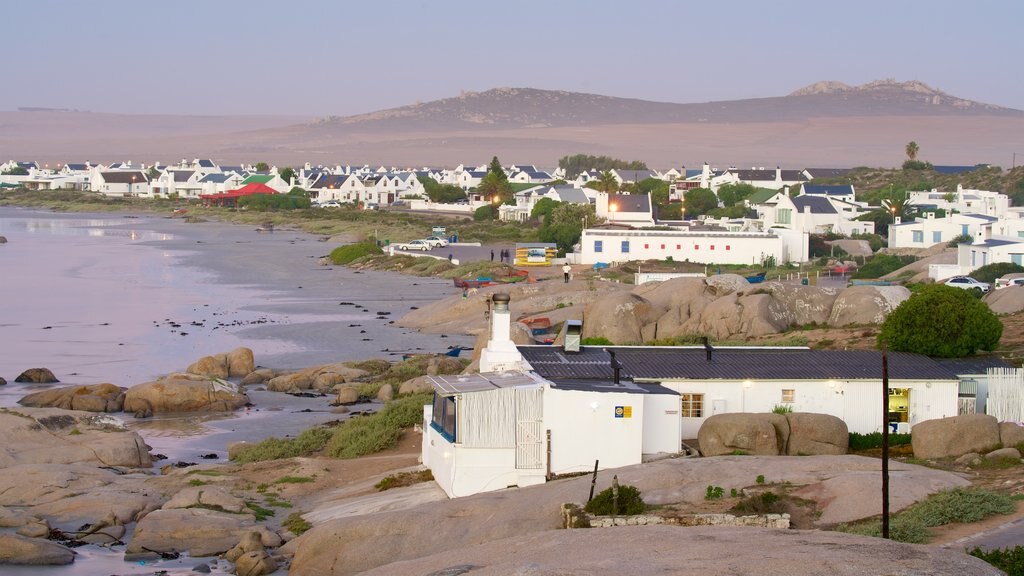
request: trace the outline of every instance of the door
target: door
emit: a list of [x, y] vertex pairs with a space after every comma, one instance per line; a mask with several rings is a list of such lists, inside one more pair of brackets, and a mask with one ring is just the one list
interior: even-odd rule
[[543, 400], [542, 395], [543, 389], [539, 387], [535, 389], [516, 389], [516, 469], [543, 469], [545, 464], [545, 450], [543, 432]]

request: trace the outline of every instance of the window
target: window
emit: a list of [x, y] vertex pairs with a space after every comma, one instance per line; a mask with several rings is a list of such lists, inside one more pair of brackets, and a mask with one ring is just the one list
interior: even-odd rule
[[699, 245], [694, 245], [694, 250], [699, 250]]
[[665, 248], [665, 244], [661, 244], [661, 249], [664, 250]]
[[778, 224], [791, 224], [791, 219], [792, 209], [777, 209], [776, 220]]
[[781, 402], [786, 403], [791, 403], [795, 402], [795, 389], [782, 389]]
[[731, 248], [731, 246], [730, 245], [726, 245], [725, 249], [727, 250], [725, 251], [729, 251]]
[[[680, 250], [681, 249], [681, 245], [677, 244], [676, 246], [676, 250]], [[1024, 233], [1022, 233], [1022, 237], [1024, 237]]]
[[691, 394], [685, 393], [681, 395], [681, 416], [685, 418], [699, 418], [703, 417], [703, 394]]
[[644, 246], [644, 250], [649, 249], [649, 244], [645, 243]]
[[443, 437], [451, 442], [455, 442], [456, 438], [456, 402], [454, 396], [442, 396], [435, 393], [433, 401], [433, 409], [431, 427], [442, 435]]
[[932, 242], [935, 243], [940, 243], [942, 240], [942, 235], [941, 231], [933, 231], [932, 234]]
[[1019, 265], [1024, 265], [1024, 260], [1022, 260], [1022, 254], [1010, 254], [1011, 263]]
[[913, 231], [912, 234], [912, 242], [917, 243], [923, 243], [923, 231]]
[[594, 242], [594, 252], [599, 253], [603, 252], [603, 241], [598, 240]]
[[714, 244], [713, 246], [712, 244], [710, 247], [710, 251], [711, 250], [713, 251], [715, 248]]
[[963, 224], [962, 226], [961, 224], [961, 235], [969, 235], [968, 225], [967, 224]]
[[630, 249], [630, 244], [628, 240], [626, 241], [622, 241], [621, 244], [621, 252], [624, 253], [629, 253]]

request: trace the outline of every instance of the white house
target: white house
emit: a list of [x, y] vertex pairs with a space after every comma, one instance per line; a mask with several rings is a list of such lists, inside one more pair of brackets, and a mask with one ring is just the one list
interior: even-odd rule
[[940, 192], [936, 190], [908, 192], [907, 203], [922, 212], [931, 209], [938, 209], [963, 213], [978, 214], [996, 217], [1004, 217], [1010, 209], [1010, 198], [1006, 195], [998, 192], [968, 189], [964, 189], [958, 184], [956, 192]]
[[764, 228], [784, 228], [806, 232], [812, 234], [834, 233], [848, 235], [874, 232], [874, 222], [854, 220], [864, 212], [862, 206], [829, 195], [807, 194], [791, 197], [783, 193], [776, 193], [767, 201], [754, 207], [763, 223]]
[[685, 228], [628, 230], [599, 227], [583, 229], [577, 263], [591, 265], [599, 262], [610, 263], [652, 259], [664, 260], [670, 257], [674, 260], [713, 264], [761, 264], [773, 259], [776, 263], [807, 262], [809, 246], [808, 234], [802, 231], [775, 229], [763, 232], [737, 232], [706, 230]]
[[944, 218], [936, 218], [934, 212], [927, 212], [922, 217], [910, 222], [899, 221], [889, 226], [888, 248], [926, 248], [937, 244], [949, 242], [958, 236], [965, 235], [977, 238], [983, 228], [996, 221], [995, 217], [978, 214], [964, 214], [947, 212]]
[[90, 191], [98, 192], [108, 196], [148, 196], [150, 192], [149, 180], [142, 170], [102, 170], [95, 167], [90, 178]]
[[579, 188], [569, 185], [560, 185], [558, 186], [538, 186], [524, 190], [515, 193], [516, 205], [503, 205], [499, 207], [499, 218], [504, 221], [527, 221], [538, 201], [546, 198], [558, 202], [566, 202], [589, 205], [591, 204], [590, 192], [595, 198], [599, 192], [588, 188]]
[[597, 217], [606, 219], [610, 224], [632, 226], [655, 226], [655, 220], [652, 205], [649, 194], [608, 193], [598, 192], [595, 198], [595, 212]]

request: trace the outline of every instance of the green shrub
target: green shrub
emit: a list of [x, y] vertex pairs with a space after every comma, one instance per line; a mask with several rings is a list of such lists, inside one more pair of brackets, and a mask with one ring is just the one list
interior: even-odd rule
[[588, 337], [581, 340], [581, 344], [587, 346], [600, 346], [613, 345], [615, 344], [605, 337]]
[[257, 521], [261, 522], [275, 515], [275, 511], [261, 506], [257, 503], [252, 501], [246, 501], [246, 505], [254, 514]]
[[1009, 576], [1024, 576], [1024, 547], [1019, 545], [1012, 548], [997, 549], [986, 551], [976, 547], [968, 552], [972, 556], [976, 557], [1003, 571]]
[[380, 411], [371, 415], [347, 421], [337, 428], [325, 447], [326, 455], [344, 459], [354, 458], [387, 449], [396, 445], [403, 429], [421, 422], [423, 415], [423, 407], [431, 401], [431, 394], [416, 394], [395, 399], [390, 402]]
[[916, 258], [911, 256], [898, 256], [886, 254], [876, 254], [849, 277], [856, 279], [879, 278], [897, 270], [916, 261]]
[[780, 497], [772, 491], [767, 491], [741, 500], [729, 511], [737, 514], [748, 515], [775, 514], [786, 513], [785, 505]]
[[775, 405], [772, 409], [772, 413], [777, 414], [783, 414], [792, 413], [793, 409], [792, 405]]
[[335, 432], [329, 428], [317, 427], [302, 432], [294, 439], [269, 438], [253, 446], [244, 448], [232, 457], [232, 461], [242, 463], [254, 462], [312, 455], [322, 450], [325, 445]]
[[313, 526], [302, 517], [302, 512], [293, 512], [282, 522], [282, 526], [289, 530], [291, 532], [296, 535], [300, 535], [309, 530]]
[[724, 495], [724, 490], [722, 487], [709, 485], [706, 490], [705, 500], [710, 500], [721, 499]]
[[756, 478], [756, 484], [761, 485], [765, 484], [765, 476], [763, 475], [758, 475]]
[[274, 484], [282, 484], [287, 483], [291, 484], [302, 483], [309, 483], [315, 481], [315, 477], [299, 476], [284, 476], [274, 481]]
[[382, 254], [384, 251], [373, 242], [360, 242], [353, 244], [339, 247], [335, 249], [330, 253], [329, 257], [333, 264], [340, 265], [346, 265], [360, 258], [373, 254]]
[[924, 526], [931, 527], [954, 523], [965, 523], [976, 522], [996, 514], [1010, 514], [1016, 509], [1013, 500], [1008, 496], [985, 490], [967, 487], [939, 492], [913, 506], [900, 514], [900, 518], [918, 521]]
[[473, 219], [478, 222], [492, 220], [496, 220], [498, 217], [498, 207], [493, 205], [489, 204], [488, 205], [482, 206], [476, 209], [473, 214]]
[[956, 247], [962, 243], [969, 243], [973, 242], [973, 237], [969, 234], [960, 234], [948, 242], [947, 247]]
[[909, 352], [938, 357], [961, 357], [973, 354], [979, 349], [990, 351], [995, 349], [1003, 332], [1003, 325], [990, 308], [966, 290], [937, 284], [923, 287], [914, 293], [888, 316], [882, 326], [877, 337], [879, 343], [887, 343], [891, 350]]
[[405, 487], [419, 483], [432, 481], [434, 478], [430, 469], [413, 472], [401, 472], [397, 474], [389, 475], [378, 482], [374, 487], [379, 491], [385, 491], [394, 488]]
[[584, 507], [585, 511], [594, 515], [632, 515], [641, 514], [646, 510], [646, 506], [642, 499], [640, 491], [635, 486], [623, 485], [618, 488], [618, 505], [617, 510], [613, 510], [613, 489], [609, 487], [598, 494]]
[[983, 266], [971, 272], [970, 276], [980, 281], [992, 284], [997, 279], [1006, 274], [1024, 272], [1024, 266], [1008, 262], [1002, 262], [998, 263], [994, 263]]
[[[882, 432], [875, 432], [864, 434], [853, 432], [849, 434], [849, 447], [851, 451], [859, 451], [880, 448], [882, 445]], [[911, 444], [911, 434], [895, 434], [889, 433], [889, 442], [891, 446], [906, 445]]]

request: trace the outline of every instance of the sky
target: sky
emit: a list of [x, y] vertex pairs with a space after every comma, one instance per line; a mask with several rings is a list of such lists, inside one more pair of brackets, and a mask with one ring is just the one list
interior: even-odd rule
[[143, 114], [346, 116], [507, 86], [561, 90], [680, 103], [781, 96], [822, 79], [856, 85], [880, 79], [918, 80], [958, 97], [1024, 110], [1024, 81], [1018, 75], [1024, 51], [1024, 3], [1018, 0], [961, 2], [946, 0], [864, 0], [837, 2], [822, 0], [616, 0], [346, 0], [4, 0], [0, 45], [7, 71], [0, 89], [0, 110], [35, 107]]

